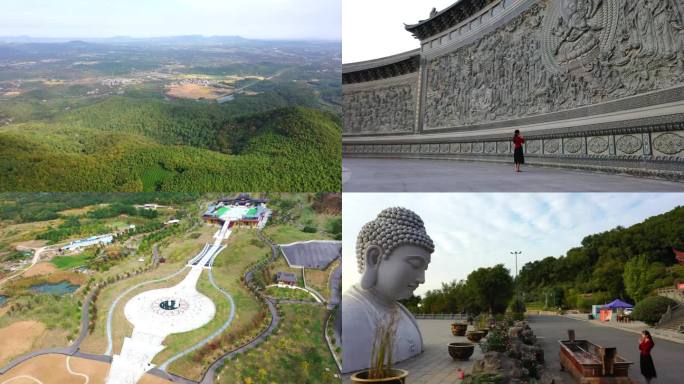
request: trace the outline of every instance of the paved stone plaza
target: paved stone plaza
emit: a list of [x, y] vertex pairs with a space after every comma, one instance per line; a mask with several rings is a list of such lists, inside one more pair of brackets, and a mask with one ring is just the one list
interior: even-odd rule
[[[646, 383], [639, 370], [639, 352], [638, 347], [639, 335], [628, 331], [593, 324], [588, 321], [582, 321], [560, 316], [529, 316], [529, 324], [541, 342], [544, 349], [547, 369], [553, 371], [555, 376], [561, 377], [566, 384], [574, 383], [570, 375], [559, 371], [559, 351], [558, 340], [567, 338], [567, 329], [575, 329], [577, 339], [587, 339], [597, 344], [605, 346], [616, 347], [619, 355], [634, 363], [629, 370], [629, 376], [638, 383]], [[658, 375], [656, 383], [679, 383], [684, 372], [681, 362], [684, 355], [684, 344], [656, 338], [652, 354]]]
[[197, 283], [205, 267], [210, 267], [212, 259], [226, 247], [221, 242], [230, 235], [228, 220], [222, 227], [216, 234], [214, 243], [205, 247], [195, 259], [200, 259], [188, 265], [189, 272], [180, 283], [172, 287], [145, 291], [131, 298], [124, 307], [125, 316], [134, 328], [131, 336], [125, 338], [120, 354], [114, 354], [107, 380], [107, 384], [124, 384], [137, 383], [144, 374], [155, 366], [151, 363], [153, 358], [166, 347], [162, 343], [169, 334], [188, 332], [206, 325], [215, 317], [216, 306], [210, 298], [197, 291]]
[[[448, 353], [447, 344], [453, 342], [470, 342], [464, 337], [456, 337], [452, 335], [450, 328], [452, 320], [417, 320], [423, 338], [424, 352], [416, 357], [400, 363], [396, 367], [410, 371], [407, 382], [414, 384], [453, 384], [460, 383], [457, 370], [459, 368], [469, 373], [474, 362], [483, 356], [479, 346], [475, 346], [475, 351], [468, 361], [455, 361]], [[347, 374], [344, 379], [344, 383], [352, 383]]]
[[343, 163], [343, 192], [679, 192], [684, 191], [684, 183], [672, 182], [612, 174], [594, 173], [546, 167], [523, 166], [523, 172], [516, 174], [513, 170], [513, 164], [455, 161], [406, 159], [351, 158], [344, 158]]

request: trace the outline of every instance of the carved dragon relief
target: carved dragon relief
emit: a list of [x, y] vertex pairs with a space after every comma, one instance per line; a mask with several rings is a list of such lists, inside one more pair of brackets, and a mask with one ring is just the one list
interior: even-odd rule
[[343, 97], [343, 103], [344, 133], [379, 133], [412, 132], [415, 124], [415, 99], [414, 88], [410, 85], [398, 85], [382, 88], [352, 92], [344, 92]]
[[565, 110], [674, 86], [684, 82], [684, 0], [555, 0], [538, 3], [504, 26], [474, 42], [431, 60], [427, 67], [424, 129], [447, 128], [529, 116]]

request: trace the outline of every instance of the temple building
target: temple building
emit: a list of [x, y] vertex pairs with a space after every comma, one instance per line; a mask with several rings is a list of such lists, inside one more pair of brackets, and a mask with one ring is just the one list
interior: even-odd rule
[[203, 215], [203, 219], [207, 222], [222, 225], [228, 220], [230, 223], [230, 227], [246, 227], [255, 228], [263, 225], [270, 214], [270, 210], [266, 206], [267, 199], [256, 199], [247, 194], [241, 194], [234, 198], [223, 198], [214, 203], [209, 206]]
[[61, 248], [62, 251], [73, 251], [92, 246], [99, 245], [104, 245], [109, 244], [113, 242], [113, 234], [106, 234], [104, 235], [94, 236], [87, 238], [73, 241]]

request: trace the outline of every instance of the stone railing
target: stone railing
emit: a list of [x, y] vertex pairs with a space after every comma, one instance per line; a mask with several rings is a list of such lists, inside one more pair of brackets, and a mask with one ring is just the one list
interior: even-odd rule
[[656, 290], [657, 294], [660, 296], [667, 297], [676, 301], [680, 303], [684, 303], [684, 292], [681, 291], [676, 288], [661, 288]]
[[668, 306], [667, 310], [661, 317], [657, 324], [657, 327], [661, 327], [665, 325], [681, 314], [684, 314], [684, 304], [678, 304], [674, 306]]
[[445, 320], [463, 320], [463, 321], [467, 320], [467, 315], [463, 314], [414, 314], [414, 318], [418, 319]]

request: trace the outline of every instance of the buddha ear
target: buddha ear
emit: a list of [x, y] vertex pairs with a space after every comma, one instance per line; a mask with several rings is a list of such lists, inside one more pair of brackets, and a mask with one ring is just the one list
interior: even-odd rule
[[371, 245], [365, 251], [364, 259], [365, 261], [365, 265], [361, 283], [362, 288], [367, 289], [373, 288], [375, 286], [377, 279], [377, 271], [381, 260], [382, 250], [379, 246]]

